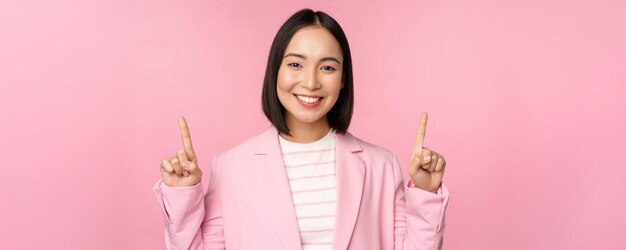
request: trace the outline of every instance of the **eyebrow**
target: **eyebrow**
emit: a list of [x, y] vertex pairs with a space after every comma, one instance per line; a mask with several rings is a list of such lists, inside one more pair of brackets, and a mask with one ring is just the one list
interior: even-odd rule
[[[321, 58], [320, 61], [334, 61], [340, 64], [342, 63], [336, 58], [334, 57], [323, 57], [325, 58]], [[289, 53], [285, 55], [284, 58], [291, 56], [292, 56], [304, 59], [306, 60], [306, 56], [299, 54], [293, 53]]]

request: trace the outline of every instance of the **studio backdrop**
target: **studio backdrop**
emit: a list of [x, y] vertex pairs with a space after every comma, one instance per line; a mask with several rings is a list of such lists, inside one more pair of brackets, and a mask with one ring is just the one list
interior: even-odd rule
[[160, 178], [159, 163], [182, 147], [177, 116], [186, 116], [207, 187], [211, 158], [270, 126], [261, 111], [261, 87], [271, 41], [283, 21], [302, 7], [325, 11], [340, 22], [350, 42], [354, 70], [355, 108], [350, 133], [394, 152], [406, 168], [421, 111], [430, 112], [425, 146], [443, 154], [448, 159], [444, 181], [451, 194], [446, 217], [444, 249], [482, 250], [487, 249], [626, 249], [625, 231], [626, 179], [626, 51], [625, 4], [621, 1], [456, 1], [165, 1], [28, 0], [0, 2], [0, 144], [2, 155], [0, 182], [0, 249], [164, 249], [163, 229], [164, 217], [150, 188]]

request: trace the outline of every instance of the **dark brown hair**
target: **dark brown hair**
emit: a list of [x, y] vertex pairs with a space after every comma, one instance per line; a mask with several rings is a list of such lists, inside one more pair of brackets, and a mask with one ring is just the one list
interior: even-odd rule
[[302, 9], [291, 16], [279, 29], [273, 41], [270, 51], [264, 79], [262, 94], [262, 107], [265, 115], [278, 131], [290, 135], [289, 130], [284, 120], [285, 114], [285, 109], [278, 99], [277, 90], [277, 77], [284, 53], [291, 39], [296, 32], [302, 28], [313, 25], [318, 25], [327, 29], [339, 43], [343, 54], [343, 72], [342, 79], [343, 87], [340, 91], [338, 100], [327, 114], [329, 125], [332, 128], [338, 133], [345, 134], [349, 126], [352, 117], [354, 98], [351, 56], [348, 42], [344, 32], [336, 20], [327, 14], [321, 11], [314, 11], [310, 9]]

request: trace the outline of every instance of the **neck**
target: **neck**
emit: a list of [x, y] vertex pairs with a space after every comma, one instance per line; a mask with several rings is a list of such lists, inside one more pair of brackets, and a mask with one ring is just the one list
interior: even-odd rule
[[319, 140], [329, 133], [330, 127], [326, 118], [325, 117], [315, 122], [311, 123], [302, 122], [295, 119], [289, 119], [287, 116], [286, 123], [289, 130], [291, 136], [280, 132], [280, 136], [289, 141], [300, 143], [310, 143]]

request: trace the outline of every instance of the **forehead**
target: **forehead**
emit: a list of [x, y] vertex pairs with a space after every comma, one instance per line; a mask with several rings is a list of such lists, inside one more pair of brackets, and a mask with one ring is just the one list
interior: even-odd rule
[[307, 57], [316, 57], [320, 58], [322, 57], [333, 56], [338, 58], [342, 58], [341, 48], [338, 42], [330, 32], [326, 28], [319, 26], [308, 26], [303, 28], [302, 28], [296, 32], [290, 41], [286, 49], [285, 54], [290, 53], [296, 53], [304, 55]]

